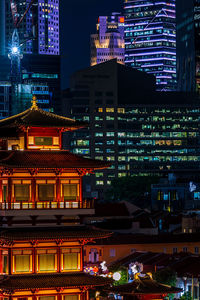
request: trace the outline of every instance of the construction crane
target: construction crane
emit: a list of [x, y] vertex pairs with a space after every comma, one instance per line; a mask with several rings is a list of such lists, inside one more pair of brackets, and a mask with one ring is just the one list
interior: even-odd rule
[[12, 36], [12, 41], [10, 50], [8, 56], [10, 58], [11, 62], [11, 83], [15, 84], [20, 83], [21, 79], [21, 61], [23, 57], [22, 49], [21, 48], [22, 44], [20, 44], [18, 29], [20, 25], [29, 11], [31, 7], [36, 0], [31, 0], [28, 6], [23, 15], [19, 18], [16, 1], [14, 0], [10, 0], [10, 3], [13, 21], [14, 29]]

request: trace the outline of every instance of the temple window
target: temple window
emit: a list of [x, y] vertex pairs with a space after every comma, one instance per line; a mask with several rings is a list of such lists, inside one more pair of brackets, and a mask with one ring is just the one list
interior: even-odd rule
[[23, 201], [29, 201], [31, 197], [31, 181], [29, 180], [13, 180], [13, 185], [12, 193], [13, 197], [16, 202]]
[[41, 148], [41, 146], [45, 148], [51, 147], [56, 148], [60, 147], [59, 146], [59, 137], [55, 136], [29, 136], [28, 139], [28, 146], [32, 148], [32, 147]]
[[16, 185], [15, 183], [14, 188], [14, 197], [16, 201], [29, 201], [30, 197], [30, 185], [26, 184], [27, 185], [20, 184]]
[[55, 180], [39, 180], [35, 183], [37, 183], [36, 188], [36, 192], [38, 200], [39, 201], [51, 201], [55, 200], [56, 196], [55, 191], [56, 193], [55, 184]]
[[0, 274], [8, 274], [8, 250], [0, 250], [1, 263], [0, 266]]
[[64, 180], [66, 181], [61, 181], [62, 185], [62, 196], [63, 200], [68, 201], [77, 201], [77, 200], [79, 196], [79, 180]]
[[56, 297], [54, 296], [41, 296], [36, 298], [38, 298], [38, 300], [55, 300]]
[[56, 249], [40, 249], [42, 250], [37, 250], [37, 271], [40, 272], [52, 272], [57, 271], [57, 253]]
[[61, 267], [62, 271], [67, 271], [80, 270], [81, 266], [80, 267], [81, 261], [81, 249], [79, 248], [66, 248], [61, 250]]
[[64, 295], [63, 298], [63, 300], [79, 300], [80, 296], [78, 295]]
[[12, 255], [12, 261], [13, 265], [12, 267], [13, 273], [28, 273], [32, 272], [32, 250], [13, 250]]

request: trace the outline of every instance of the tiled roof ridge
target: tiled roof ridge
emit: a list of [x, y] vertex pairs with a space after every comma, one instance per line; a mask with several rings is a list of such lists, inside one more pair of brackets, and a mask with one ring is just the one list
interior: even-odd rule
[[62, 119], [68, 121], [73, 121], [74, 123], [76, 122], [80, 122], [73, 119], [63, 116], [55, 114], [54, 113], [43, 110], [41, 108], [37, 107], [38, 108], [32, 107], [34, 108], [30, 108], [28, 109], [29, 113], [30, 114], [32, 110], [38, 111], [45, 116], [49, 116], [57, 119]]

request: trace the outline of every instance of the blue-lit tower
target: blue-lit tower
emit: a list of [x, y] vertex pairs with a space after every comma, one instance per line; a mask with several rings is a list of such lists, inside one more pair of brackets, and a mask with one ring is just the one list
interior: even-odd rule
[[125, 0], [124, 8], [125, 22], [125, 64], [154, 75], [156, 76], [157, 90], [163, 91], [176, 90], [176, 17], [175, 0]]

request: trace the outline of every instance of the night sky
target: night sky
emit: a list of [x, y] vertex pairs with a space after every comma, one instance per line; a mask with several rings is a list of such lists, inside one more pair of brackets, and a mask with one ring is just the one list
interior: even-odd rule
[[89, 66], [90, 62], [90, 34], [95, 33], [96, 27], [96, 23], [99, 15], [108, 15], [114, 12], [121, 12], [123, 5], [123, 0], [60, 0], [61, 4], [61, 46], [62, 68], [62, 88], [66, 88], [69, 87], [69, 79], [70, 75], [75, 71]]

